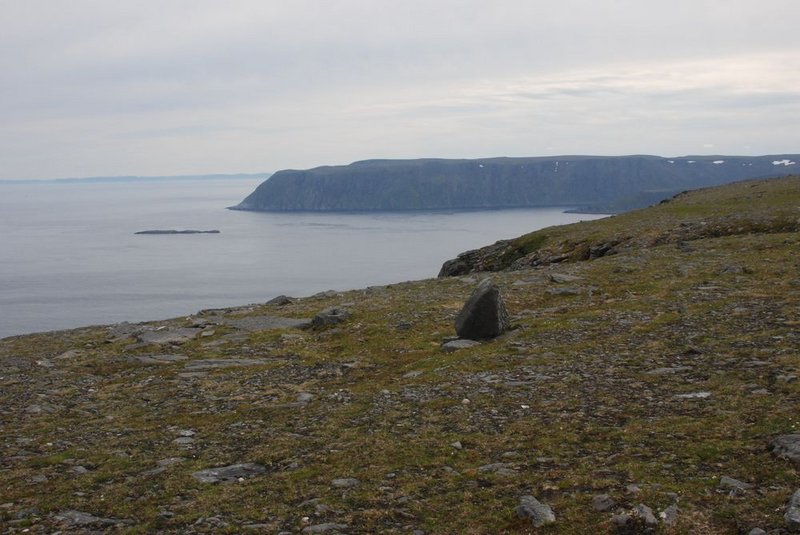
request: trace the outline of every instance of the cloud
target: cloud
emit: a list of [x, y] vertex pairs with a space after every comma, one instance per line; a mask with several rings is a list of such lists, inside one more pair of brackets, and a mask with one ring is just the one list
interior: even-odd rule
[[796, 148], [798, 139], [786, 118], [798, 115], [800, 56], [792, 15], [800, 15], [800, 5], [791, 0], [744, 1], [676, 0], [666, 5], [620, 0], [614, 2], [505, 0], [490, 5], [476, 0], [390, 3], [358, 0], [272, 2], [201, 0], [126, 1], [74, 0], [29, 0], [0, 3], [0, 106], [0, 178], [120, 174], [155, 174], [230, 171], [256, 171], [344, 162], [371, 157], [534, 155], [553, 147], [581, 153], [681, 153], [715, 139], [715, 150], [780, 152]]

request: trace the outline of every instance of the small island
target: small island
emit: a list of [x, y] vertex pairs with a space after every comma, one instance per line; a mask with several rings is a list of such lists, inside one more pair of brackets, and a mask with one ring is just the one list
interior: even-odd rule
[[219, 234], [221, 231], [214, 229], [216, 230], [147, 230], [135, 232], [135, 234], [140, 235], [163, 235], [186, 234]]

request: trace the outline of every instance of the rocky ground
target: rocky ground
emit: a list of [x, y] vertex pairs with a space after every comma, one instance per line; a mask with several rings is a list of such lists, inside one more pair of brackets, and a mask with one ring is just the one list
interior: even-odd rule
[[[0, 533], [475, 533], [785, 533], [800, 528], [800, 351], [800, 284], [797, 224], [800, 213], [800, 178], [746, 183], [688, 194], [658, 207], [601, 221], [555, 228], [475, 254], [462, 275], [230, 309], [204, 311], [190, 317], [135, 325], [124, 324], [8, 338], [0, 342]], [[441, 347], [454, 336], [454, 318], [485, 273], [476, 269], [504, 269], [488, 275], [501, 287], [512, 329], [493, 340], [453, 350]], [[601, 255], [563, 255], [580, 244], [583, 251], [619, 240]]]

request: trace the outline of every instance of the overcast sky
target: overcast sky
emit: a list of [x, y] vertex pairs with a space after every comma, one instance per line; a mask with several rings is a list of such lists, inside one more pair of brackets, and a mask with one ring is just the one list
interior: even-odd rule
[[800, 0], [401, 0], [157, 0], [0, 0], [0, 179], [114, 175], [148, 175], [255, 172], [343, 163], [372, 158], [527, 156], [566, 154], [769, 154], [800, 151]]

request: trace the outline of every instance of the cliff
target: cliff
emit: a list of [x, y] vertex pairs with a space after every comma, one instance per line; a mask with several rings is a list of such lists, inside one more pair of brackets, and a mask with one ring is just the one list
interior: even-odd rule
[[571, 156], [522, 158], [497, 158], [470, 160], [425, 159], [411, 160], [368, 160], [345, 166], [329, 166], [306, 170], [285, 170], [275, 173], [233, 209], [261, 211], [369, 211], [501, 208], [570, 205], [597, 212], [610, 213], [645, 206], [684, 190], [720, 184], [743, 179], [788, 174], [800, 161], [800, 155], [772, 155], [755, 157], [719, 156], [696, 156], [673, 158], [650, 156], [625, 156], [617, 157]]

